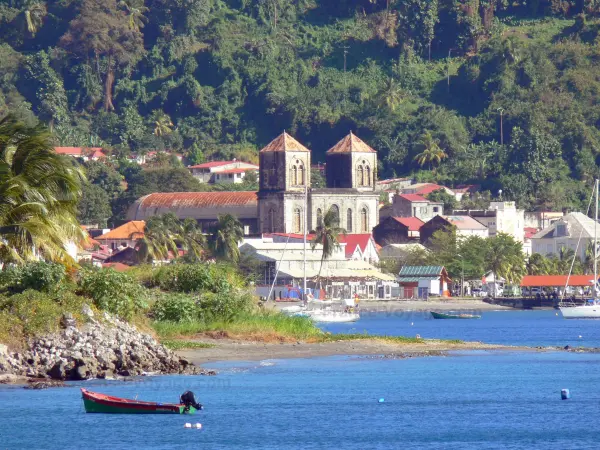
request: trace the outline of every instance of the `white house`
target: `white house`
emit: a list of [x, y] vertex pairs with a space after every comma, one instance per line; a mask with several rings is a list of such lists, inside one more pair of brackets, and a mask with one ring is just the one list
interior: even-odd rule
[[241, 183], [247, 172], [253, 172], [258, 175], [260, 166], [253, 164], [235, 160], [229, 161], [216, 161], [190, 166], [188, 168], [193, 176], [203, 183]]
[[516, 208], [516, 203], [511, 201], [505, 202], [491, 202], [488, 210], [457, 210], [453, 211], [453, 215], [464, 215], [469, 216], [475, 219], [480, 223], [487, 227], [490, 237], [496, 236], [499, 232], [511, 235], [519, 242], [524, 242], [524, 230], [525, 226], [524, 211]]
[[[566, 215], [557, 220], [531, 237], [532, 249], [532, 253], [538, 253], [544, 255], [554, 255], [558, 256], [563, 248], [573, 250], [583, 262], [586, 258], [586, 251], [594, 239], [594, 232], [595, 224], [594, 220], [579, 212], [575, 212]], [[597, 231], [600, 235], [600, 224]], [[577, 246], [579, 240], [579, 248]]]

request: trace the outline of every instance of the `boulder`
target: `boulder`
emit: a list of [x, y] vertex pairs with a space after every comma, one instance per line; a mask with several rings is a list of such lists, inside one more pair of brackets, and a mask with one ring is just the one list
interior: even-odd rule
[[90, 319], [93, 319], [94, 317], [94, 313], [91, 307], [87, 304], [83, 304], [81, 312], [83, 315]]
[[72, 314], [70, 313], [65, 313], [61, 319], [61, 326], [64, 328], [76, 327], [76, 322]]
[[74, 368], [74, 369], [70, 371], [70, 379], [73, 380], [79, 381], [80, 380], [86, 380], [90, 378], [91, 378], [91, 373], [87, 366], [85, 365], [79, 365]]
[[47, 373], [49, 377], [55, 380], [64, 380], [66, 377], [66, 364], [62, 361], [58, 361], [60, 362], [55, 363], [52, 367]]

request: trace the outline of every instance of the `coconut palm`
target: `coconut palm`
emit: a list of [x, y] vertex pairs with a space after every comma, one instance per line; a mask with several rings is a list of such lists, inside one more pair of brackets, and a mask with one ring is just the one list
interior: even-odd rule
[[155, 111], [153, 114], [153, 118], [154, 134], [159, 137], [165, 136], [170, 134], [174, 125], [168, 115], [160, 111]]
[[47, 10], [45, 4], [38, 2], [28, 4], [24, 12], [28, 30], [33, 37], [37, 33], [43, 24], [43, 20], [47, 14]]
[[323, 219], [321, 224], [317, 227], [315, 236], [311, 243], [311, 248], [314, 250], [318, 244], [322, 244], [322, 250], [321, 261], [317, 279], [320, 278], [323, 262], [331, 256], [335, 249], [339, 248], [339, 236], [347, 234], [344, 228], [339, 227], [339, 221], [338, 212], [332, 208], [328, 210]]
[[177, 217], [172, 213], [167, 213], [161, 216], [154, 216], [148, 219], [145, 225], [144, 236], [137, 240], [138, 257], [140, 261], [149, 262], [160, 260], [168, 260], [169, 254], [178, 255], [178, 247], [177, 243], [181, 240], [181, 226]]
[[118, 3], [118, 6], [125, 10], [128, 16], [129, 20], [129, 27], [133, 30], [139, 32], [145, 25], [149, 20], [143, 15], [150, 10], [146, 6], [145, 8], [143, 0], [123, 0]]
[[403, 100], [403, 92], [401, 88], [392, 76], [385, 82], [385, 86], [383, 91], [382, 102], [389, 110], [393, 112], [400, 104]]
[[238, 263], [240, 255], [238, 244], [243, 240], [244, 232], [242, 224], [240, 223], [238, 219], [230, 214], [223, 215], [219, 215], [217, 227], [212, 237], [212, 243], [214, 255], [218, 258]]
[[69, 244], [83, 241], [84, 234], [76, 218], [78, 201], [82, 193], [82, 183], [85, 179], [83, 173], [70, 158], [59, 155], [54, 151], [51, 134], [44, 128], [27, 126], [11, 116], [0, 120], [0, 262], [10, 262], [19, 263], [41, 257], [49, 260], [70, 263], [74, 262], [65, 249]]
[[191, 218], [186, 218], [181, 225], [181, 247], [187, 251], [187, 259], [197, 261], [203, 259], [206, 253], [206, 238], [202, 232], [201, 228], [198, 225], [197, 221]]
[[447, 158], [449, 156], [439, 146], [439, 141], [433, 137], [430, 131], [426, 131], [421, 137], [419, 143], [423, 149], [422, 152], [415, 156], [413, 160], [417, 162], [422, 167], [428, 164], [431, 171], [434, 164], [439, 165], [443, 159]]

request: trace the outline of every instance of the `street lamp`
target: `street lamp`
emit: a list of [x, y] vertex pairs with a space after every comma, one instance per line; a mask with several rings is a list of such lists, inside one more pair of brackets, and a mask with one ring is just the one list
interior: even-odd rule
[[500, 142], [502, 146], [503, 144], [503, 108], [498, 108], [497, 110], [499, 111], [500, 115]]
[[503, 193], [502, 189], [500, 189], [498, 190], [499, 200], [502, 201], [502, 191]]

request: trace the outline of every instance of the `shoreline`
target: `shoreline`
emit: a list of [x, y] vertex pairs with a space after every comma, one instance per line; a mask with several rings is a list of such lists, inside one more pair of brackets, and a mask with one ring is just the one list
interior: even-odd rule
[[252, 341], [245, 341], [230, 339], [204, 339], [197, 341], [215, 345], [209, 348], [176, 351], [179, 356], [200, 367], [207, 363], [211, 363], [227, 361], [257, 361], [273, 359], [300, 359], [333, 356], [352, 356], [377, 355], [402, 358], [411, 357], [439, 356], [454, 351], [473, 351], [477, 350], [492, 351], [519, 351], [532, 352], [559, 350], [565, 350], [550, 348], [538, 348], [522, 346], [511, 346], [470, 342], [455, 343], [450, 341], [434, 340], [425, 340], [421, 343], [398, 343], [375, 337], [367, 339], [346, 340], [312, 343], [303, 342], [289, 343], [271, 343]]

